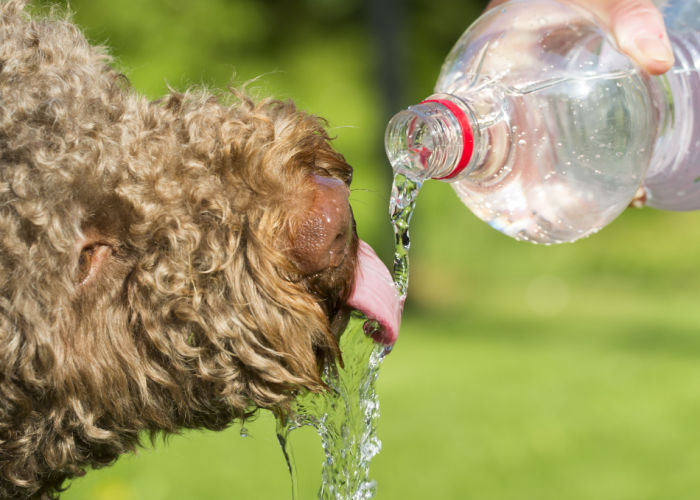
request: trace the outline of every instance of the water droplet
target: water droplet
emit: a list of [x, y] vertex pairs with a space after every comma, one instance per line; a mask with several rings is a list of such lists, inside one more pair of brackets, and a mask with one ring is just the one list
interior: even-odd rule
[[518, 145], [523, 146], [524, 146], [528, 143], [527, 142], [525, 139], [520, 139], [518, 142]]

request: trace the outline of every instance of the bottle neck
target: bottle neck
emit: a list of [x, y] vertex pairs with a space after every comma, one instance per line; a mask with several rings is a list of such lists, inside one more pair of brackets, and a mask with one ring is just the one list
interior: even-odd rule
[[470, 109], [464, 102], [454, 96], [446, 94], [435, 94], [422, 102], [398, 113], [390, 121], [387, 127], [385, 138], [386, 153], [395, 172], [403, 174], [412, 179], [422, 181], [427, 179], [452, 180], [469, 170], [473, 162], [474, 143], [478, 138], [478, 131], [471, 125], [476, 122]]

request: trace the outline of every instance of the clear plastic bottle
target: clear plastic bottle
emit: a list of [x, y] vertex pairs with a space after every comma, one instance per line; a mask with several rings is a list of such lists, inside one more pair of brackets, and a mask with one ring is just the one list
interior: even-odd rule
[[660, 208], [682, 210], [700, 208], [700, 146], [700, 37], [697, 24], [687, 27], [688, 14], [700, 17], [700, 0], [671, 1], [666, 7], [667, 16], [686, 8], [685, 27], [670, 25], [676, 63], [673, 69], [661, 77], [649, 76], [618, 50], [614, 40], [597, 19], [585, 10], [552, 0], [513, 0], [482, 15], [461, 37], [445, 61], [432, 97], [395, 115], [388, 125], [385, 139], [387, 154], [394, 170], [416, 180], [437, 179], [449, 181], [465, 204], [479, 217], [501, 232], [518, 239], [542, 243], [571, 242], [599, 230], [620, 214], [640, 191], [643, 181], [648, 204]]

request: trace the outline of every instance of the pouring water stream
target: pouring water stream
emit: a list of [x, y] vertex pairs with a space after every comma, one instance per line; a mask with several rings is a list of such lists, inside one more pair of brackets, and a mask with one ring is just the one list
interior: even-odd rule
[[[289, 444], [289, 436], [292, 431], [303, 426], [313, 426], [320, 436], [325, 458], [322, 467], [322, 482], [318, 495], [320, 500], [367, 500], [374, 497], [377, 483], [369, 478], [370, 460], [381, 450], [381, 443], [377, 435], [377, 424], [379, 416], [379, 404], [375, 386], [381, 362], [390, 349], [374, 342], [370, 336], [380, 326], [358, 311], [354, 311], [347, 327], [340, 339], [340, 348], [343, 358], [343, 366], [336, 364], [325, 367], [322, 377], [330, 389], [320, 394], [303, 393], [293, 403], [289, 414], [277, 416], [277, 436], [290, 472], [293, 500], [299, 500], [296, 468]], [[411, 180], [402, 174], [397, 174], [394, 179], [390, 204], [390, 217], [394, 229], [396, 246], [393, 267], [393, 278], [403, 305], [408, 285], [408, 252], [410, 245], [408, 229], [416, 198], [422, 183]]]

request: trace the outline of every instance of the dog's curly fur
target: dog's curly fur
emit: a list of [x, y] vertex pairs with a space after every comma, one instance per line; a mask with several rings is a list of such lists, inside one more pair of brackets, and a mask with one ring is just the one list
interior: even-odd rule
[[[329, 324], [348, 294], [354, 263], [351, 257], [341, 268], [302, 277], [288, 254], [290, 236], [303, 218], [304, 197], [311, 189], [309, 175], [322, 175], [350, 182], [351, 170], [341, 155], [331, 149], [323, 120], [296, 110], [292, 103], [269, 100], [257, 102], [236, 91], [227, 104], [207, 91], [174, 92], [153, 103], [133, 92], [104, 49], [91, 46], [68, 17], [31, 17], [24, 11], [24, 0], [4, 0], [0, 5], [0, 427], [0, 498], [55, 498], [67, 478], [83, 474], [86, 467], [106, 466], [138, 445], [141, 432], [174, 432], [181, 428], [224, 429], [234, 418], [245, 418], [257, 407], [282, 409], [297, 389], [322, 390], [318, 366], [339, 354]], [[98, 277], [91, 277], [90, 260], [100, 252], [106, 256]]]

